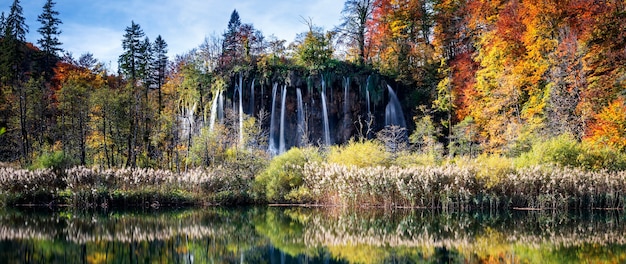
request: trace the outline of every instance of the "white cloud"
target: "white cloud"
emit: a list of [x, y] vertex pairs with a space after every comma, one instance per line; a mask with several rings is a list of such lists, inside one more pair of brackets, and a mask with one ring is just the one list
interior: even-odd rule
[[123, 34], [123, 30], [115, 30], [110, 28], [75, 24], [68, 24], [64, 26], [64, 32], [60, 37], [63, 47], [66, 51], [71, 52], [76, 59], [81, 55], [88, 52], [93, 54], [95, 58], [97, 58], [108, 65], [110, 63], [114, 70], [116, 68], [118, 56], [122, 53], [121, 43]]
[[[266, 36], [272, 35], [290, 42], [295, 39], [295, 35], [308, 29], [301, 21], [301, 17], [313, 19], [314, 24], [329, 30], [339, 23], [340, 12], [344, 1], [332, 0], [307, 1], [303, 0], [278, 0], [272, 1], [250, 0], [181, 0], [177, 1], [163, 0], [57, 0], [57, 9], [63, 22], [61, 26], [62, 33], [60, 39], [63, 43], [62, 48], [73, 53], [76, 57], [83, 53], [90, 52], [98, 59], [116, 68], [118, 56], [122, 53], [121, 44], [125, 28], [133, 22], [140, 24], [146, 34], [152, 41], [160, 34], [168, 44], [170, 58], [188, 51], [199, 46], [207, 36], [214, 34], [221, 35], [226, 29], [232, 11], [237, 8], [243, 23], [251, 23]], [[36, 30], [39, 26], [36, 18], [46, 0], [30, 0], [22, 3], [31, 31], [27, 38], [34, 43], [39, 36]]]

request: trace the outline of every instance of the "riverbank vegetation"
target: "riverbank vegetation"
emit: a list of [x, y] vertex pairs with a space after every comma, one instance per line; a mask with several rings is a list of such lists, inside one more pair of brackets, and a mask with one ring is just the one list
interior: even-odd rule
[[0, 175], [0, 194], [3, 204], [66, 204], [86, 207], [180, 204], [310, 203], [344, 206], [408, 206], [450, 208], [625, 208], [626, 108], [625, 5], [619, 1], [571, 1], [560, 3], [533, 1], [450, 1], [412, 0], [399, 3], [384, 0], [346, 1], [341, 24], [333, 29], [318, 28], [311, 20], [303, 21], [307, 28], [290, 44], [285, 40], [267, 37], [233, 11], [223, 34], [210, 37], [197, 48], [169, 60], [166, 41], [159, 35], [152, 41], [134, 20], [125, 30], [116, 71], [87, 52], [76, 59], [69, 52], [61, 55], [60, 22], [52, 0], [43, 9], [40, 48], [26, 41], [27, 26], [19, 0], [14, 0], [0, 27]]
[[599, 208], [626, 209], [626, 156], [614, 150], [589, 148], [569, 137], [565, 136], [532, 145], [532, 150], [517, 157], [487, 156], [451, 158], [418, 151], [390, 152], [380, 140], [353, 141], [346, 145], [322, 149], [312, 147], [292, 149], [281, 155], [271, 158], [233, 150], [228, 151], [231, 155], [218, 165], [178, 172], [163, 170], [131, 168], [109, 169], [79, 167], [26, 170], [7, 167], [0, 169], [0, 191], [4, 205], [31, 204], [61, 204], [81, 207], [192, 205], [272, 203], [305, 204], [358, 207], [418, 207], [451, 209], [455, 210], [528, 208], [541, 209], [590, 209]]

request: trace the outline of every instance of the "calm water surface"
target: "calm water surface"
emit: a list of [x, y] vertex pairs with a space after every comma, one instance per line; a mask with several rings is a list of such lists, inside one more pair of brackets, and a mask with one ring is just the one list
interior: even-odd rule
[[49, 211], [38, 209], [0, 211], [0, 263], [486, 263], [626, 263], [626, 217], [622, 211], [603, 211], [560, 213], [542, 211], [506, 212], [441, 212], [425, 210], [363, 210], [253, 207], [249, 208], [216, 208], [170, 211], [95, 212]]

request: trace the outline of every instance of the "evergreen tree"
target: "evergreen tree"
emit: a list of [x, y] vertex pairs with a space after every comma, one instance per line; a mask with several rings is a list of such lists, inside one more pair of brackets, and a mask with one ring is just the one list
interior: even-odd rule
[[154, 74], [152, 67], [154, 60], [152, 44], [147, 36], [141, 44], [140, 55], [138, 63], [138, 74], [141, 79], [141, 83], [143, 91], [143, 98], [140, 102], [140, 112], [138, 113], [143, 123], [141, 136], [142, 135], [144, 151], [144, 157], [149, 157], [150, 153], [150, 144], [151, 146], [150, 138], [152, 130], [151, 120], [154, 120], [154, 114], [155, 112], [152, 108], [152, 104], [150, 103], [149, 92], [153, 86]]
[[92, 53], [86, 52], [88, 53], [81, 54], [81, 55], [78, 60], [78, 66], [93, 71], [97, 68], [98, 60], [95, 58], [94, 58]]
[[234, 10], [229, 21], [227, 30], [224, 34], [224, 38], [222, 48], [222, 55], [220, 59], [222, 70], [227, 71], [233, 69], [235, 65], [241, 65], [250, 64], [253, 60], [253, 56], [258, 55], [263, 49], [263, 37], [261, 33], [254, 28], [252, 24], [242, 24], [238, 12]]
[[[16, 131], [19, 125], [20, 136], [15, 135], [15, 139], [20, 138], [21, 156], [24, 160], [29, 156], [30, 148], [29, 138], [30, 134], [27, 125], [27, 94], [21, 77], [24, 71], [23, 67], [25, 56], [23, 45], [28, 28], [23, 15], [23, 10], [18, 0], [14, 0], [13, 4], [11, 5], [10, 12], [4, 23], [4, 34], [2, 42], [0, 44], [0, 84], [4, 84], [12, 88], [12, 97], [17, 99], [17, 109], [13, 106], [7, 106], [14, 112], [9, 114], [10, 116], [19, 117], [19, 122], [14, 123], [14, 127], [9, 127], [8, 130]], [[5, 116], [5, 120], [9, 118]]]
[[26, 33], [28, 33], [28, 27], [25, 22], [25, 18], [23, 14], [23, 9], [20, 4], [19, 0], [15, 0], [11, 6], [9, 15], [6, 19], [5, 24], [6, 22], [5, 29], [5, 36], [11, 38], [24, 42]]
[[19, 73], [22, 71], [21, 67], [24, 55], [20, 47], [25, 40], [25, 36], [28, 31], [28, 27], [25, 23], [25, 19], [23, 15], [23, 10], [18, 0], [14, 0], [8, 16], [4, 22], [4, 27], [3, 40], [0, 47], [1, 60], [0, 67], [0, 72], [3, 84], [4, 83], [13, 85], [19, 78]]
[[0, 16], [0, 38], [3, 38], [4, 36], [6, 24], [6, 19], [5, 14], [3, 11]]
[[154, 57], [152, 51], [152, 44], [147, 36], [141, 43], [139, 53], [138, 62], [137, 66], [138, 66], [137, 73], [141, 80], [142, 85], [145, 90], [145, 95], [147, 98], [148, 90], [152, 83], [152, 77], [153, 75], [151, 69], [152, 63], [153, 65]]
[[57, 25], [62, 24], [61, 20], [57, 17], [60, 12], [53, 10], [54, 6], [56, 3], [51, 0], [47, 0], [43, 8], [43, 13], [38, 16], [38, 21], [43, 25], [38, 30], [42, 37], [37, 42], [45, 54], [45, 64], [44, 66], [47, 71], [53, 58], [57, 56], [57, 52], [61, 51], [63, 50], [59, 47], [62, 43], [58, 40], [58, 35], [60, 35], [61, 31]]
[[162, 93], [161, 89], [164, 83], [165, 83], [167, 62], [168, 62], [167, 51], [167, 43], [163, 40], [160, 34], [156, 39], [153, 45], [154, 58], [153, 67], [154, 72], [155, 76], [154, 81], [158, 90], [158, 108], [159, 114], [162, 110], [163, 105], [162, 102]]
[[229, 21], [227, 30], [224, 34], [223, 50], [222, 61], [222, 66], [228, 65], [237, 60], [240, 54], [238, 54], [239, 46], [238, 48], [239, 40], [239, 31], [241, 27], [241, 21], [237, 10], [234, 10], [232, 13]]
[[137, 24], [132, 21], [131, 26], [126, 28], [124, 37], [122, 45], [125, 52], [119, 57], [119, 67], [121, 71], [127, 78], [130, 77], [132, 84], [135, 85], [138, 77], [138, 69], [142, 46], [142, 39], [145, 35], [139, 24]]
[[127, 119], [129, 122], [130, 133], [127, 140], [128, 147], [127, 166], [134, 167], [136, 166], [136, 154], [135, 149], [137, 145], [137, 137], [139, 132], [140, 110], [141, 95], [137, 94], [136, 87], [138, 79], [140, 76], [139, 68], [142, 54], [143, 41], [144, 33], [140, 26], [132, 21], [131, 26], [126, 28], [122, 45], [125, 52], [119, 57], [119, 71], [127, 77], [125, 78], [130, 78], [130, 82], [128, 86], [131, 94], [129, 108], [130, 117]]

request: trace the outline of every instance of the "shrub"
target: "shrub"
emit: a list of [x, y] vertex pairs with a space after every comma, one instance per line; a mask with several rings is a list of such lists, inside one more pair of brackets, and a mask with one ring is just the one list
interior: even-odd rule
[[578, 161], [579, 156], [585, 154], [581, 143], [579, 143], [572, 135], [564, 134], [545, 141], [534, 144], [529, 152], [523, 153], [516, 161], [518, 167], [527, 167], [537, 165], [553, 163], [563, 166], [570, 166], [577, 167], [581, 164]]
[[618, 150], [608, 146], [600, 147], [595, 144], [585, 142], [581, 143], [572, 136], [565, 134], [545, 141], [534, 144], [529, 152], [522, 154], [516, 161], [517, 167], [527, 167], [551, 163], [562, 166], [577, 167], [590, 170], [596, 170], [605, 169], [614, 171], [626, 169], [626, 155]]
[[306, 163], [321, 160], [321, 156], [316, 149], [310, 148], [301, 149], [299, 148], [293, 148], [287, 152], [274, 158], [263, 172], [255, 180], [255, 189], [258, 196], [263, 196], [263, 192], [265, 192], [264, 198], [269, 202], [307, 202], [300, 199], [306, 198], [306, 190], [300, 188], [303, 183], [303, 179], [302, 168]]
[[32, 169], [52, 169], [58, 173], [63, 171], [61, 170], [68, 168], [76, 163], [68, 156], [62, 151], [54, 151], [52, 152], [45, 152], [35, 159], [30, 167]]
[[384, 145], [378, 141], [369, 140], [367, 141], [355, 141], [351, 140], [346, 146], [333, 146], [327, 158], [327, 162], [348, 166], [366, 167], [385, 166], [389, 166], [391, 162], [390, 155], [385, 149]]
[[626, 170], [626, 154], [614, 148], [608, 147], [609, 146], [600, 148], [595, 145], [590, 144], [585, 142], [582, 146], [584, 150], [584, 154], [579, 156], [577, 159], [577, 165], [583, 168], [593, 170], [599, 170], [604, 169], [612, 171]]

